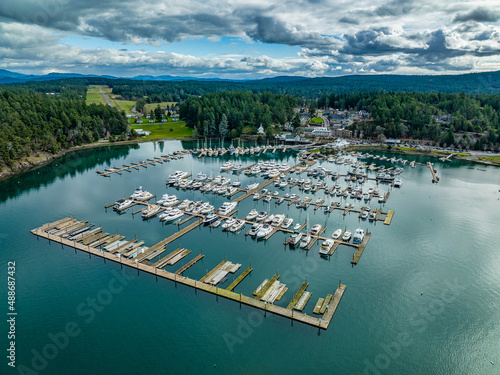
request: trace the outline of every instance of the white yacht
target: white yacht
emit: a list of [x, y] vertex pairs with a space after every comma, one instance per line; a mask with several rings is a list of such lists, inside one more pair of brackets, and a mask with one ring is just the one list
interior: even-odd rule
[[200, 172], [199, 172], [196, 177], [196, 181], [201, 181], [199, 182], [207, 180], [208, 177], [207, 174]]
[[310, 234], [315, 236], [318, 235], [322, 228], [322, 225], [320, 224], [316, 224], [312, 226]]
[[245, 222], [244, 220], [236, 220], [236, 221], [228, 230], [232, 232], [235, 232], [239, 230], [244, 226]]
[[237, 202], [224, 202], [222, 206], [219, 209], [219, 214], [224, 215], [229, 215], [236, 207], [237, 206]]
[[333, 231], [332, 238], [334, 239], [338, 239], [342, 234], [342, 229], [341, 228], [337, 229], [334, 233]]
[[148, 205], [147, 208], [142, 211], [142, 218], [145, 219], [146, 219], [152, 216], [156, 213], [160, 211], [161, 207], [161, 206], [154, 204], [150, 204], [152, 205]]
[[282, 225], [282, 224], [285, 219], [285, 215], [283, 214], [276, 214], [273, 219], [271, 223], [271, 225], [278, 227]]
[[359, 228], [357, 229], [356, 229], [355, 233], [353, 236], [353, 243], [358, 244], [360, 244], [362, 241], [365, 235], [365, 233], [363, 229]]
[[131, 195], [131, 199], [139, 201], [144, 201], [152, 198], [154, 196], [151, 193], [142, 189], [142, 186], [140, 186], [140, 187], [136, 189], [134, 193]]
[[272, 214], [271, 214], [264, 219], [264, 223], [271, 224], [274, 219], [274, 215]]
[[233, 169], [234, 167], [233, 163], [230, 161], [226, 162], [220, 167], [221, 172], [222, 171], [227, 171]]
[[260, 213], [256, 210], [254, 209], [253, 208], [245, 218], [247, 220], [252, 220], [256, 218], [259, 214]]
[[308, 246], [311, 241], [312, 238], [310, 234], [306, 234], [302, 239], [300, 242], [300, 248], [304, 248]]
[[285, 218], [283, 221], [282, 225], [281, 226], [282, 228], [287, 229], [292, 225], [293, 221], [293, 219], [291, 218]]
[[267, 218], [267, 213], [265, 211], [261, 211], [256, 218], [256, 221], [262, 221]]
[[395, 178], [394, 183], [394, 187], [401, 187], [403, 182], [401, 178], [397, 177], [399, 178]]
[[270, 234], [271, 233], [273, 229], [270, 225], [266, 224], [264, 224], [258, 231], [256, 235], [257, 238], [263, 238]]
[[227, 229], [231, 227], [237, 220], [235, 217], [231, 217], [227, 219], [226, 220], [222, 225], [222, 228], [225, 229]]
[[253, 237], [255, 237], [257, 233], [263, 225], [264, 224], [256, 223], [254, 224], [253, 224], [249, 232], [249, 235]]
[[193, 202], [187, 199], [186, 199], [182, 201], [178, 206], [179, 209], [183, 210], [187, 208], [192, 202], [193, 204]]
[[319, 252], [322, 255], [328, 255], [329, 251], [330, 251], [334, 244], [334, 240], [332, 239], [326, 239], [321, 245]]
[[347, 229], [344, 233], [343, 237], [342, 235], [342, 240], [348, 242], [350, 240], [352, 232], [348, 230]]
[[301, 231], [297, 230], [295, 230], [293, 234], [291, 236], [289, 240], [289, 245], [294, 246], [300, 243], [301, 240], [303, 235]]
[[168, 214], [161, 219], [162, 221], [166, 222], [170, 222], [174, 221], [179, 218], [183, 216], [184, 214], [182, 211], [176, 208], [173, 208], [175, 209], [170, 210]]
[[169, 207], [174, 205], [178, 203], [179, 202], [176, 196], [175, 195], [171, 195], [163, 202], [163, 206]]
[[126, 199], [121, 202], [118, 203], [117, 202], [113, 208], [115, 211], [121, 211], [127, 208], [133, 204], [134, 204], [134, 201], [130, 199]]

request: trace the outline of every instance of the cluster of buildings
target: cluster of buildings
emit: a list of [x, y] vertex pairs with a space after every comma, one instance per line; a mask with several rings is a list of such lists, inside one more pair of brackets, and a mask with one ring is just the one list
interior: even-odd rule
[[[295, 134], [282, 133], [275, 136], [278, 140], [285, 142], [304, 143], [309, 142], [308, 139], [325, 138], [349, 138], [353, 136], [352, 131], [346, 129], [355, 121], [370, 120], [370, 114], [365, 110], [357, 111], [327, 109], [318, 111], [317, 116], [323, 120], [322, 122], [312, 122], [306, 108], [297, 109], [301, 122], [301, 126]], [[292, 132], [293, 128], [289, 125], [284, 127], [284, 130]]]

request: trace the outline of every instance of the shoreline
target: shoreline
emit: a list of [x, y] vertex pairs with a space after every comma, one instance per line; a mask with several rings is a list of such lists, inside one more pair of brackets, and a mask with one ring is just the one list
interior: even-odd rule
[[[37, 157], [33, 154], [16, 162], [14, 169], [5, 167], [0, 171], [0, 182], [7, 180], [12, 177], [30, 171], [48, 164], [53, 161], [63, 157], [69, 154], [77, 151], [102, 147], [115, 146], [123, 146], [142, 143], [166, 141], [171, 140], [195, 140], [191, 136], [189, 139], [185, 138], [142, 139], [113, 142], [97, 142], [80, 146], [76, 146], [60, 151], [56, 154], [52, 154], [45, 152], [39, 152]], [[410, 155], [420, 155], [440, 158], [451, 153], [449, 152], [439, 152], [423, 150], [402, 150], [395, 147], [389, 149], [385, 146], [350, 146], [343, 149], [347, 151], [373, 151], [392, 152]], [[476, 156], [471, 155], [467, 156], [457, 156], [456, 159], [474, 162], [480, 164], [500, 167], [500, 162], [496, 163], [488, 160], [480, 160], [481, 156]]]
[[39, 152], [23, 158], [17, 162], [13, 168], [5, 167], [0, 170], [0, 182], [6, 181], [10, 178], [46, 165], [71, 153], [82, 150], [113, 146], [124, 146], [142, 143], [175, 140], [189, 140], [191, 139], [169, 138], [163, 139], [141, 139], [113, 142], [97, 142], [80, 146], [76, 146], [60, 151], [56, 154], [52, 154], [47, 152]]
[[[407, 150], [405, 149], [403, 150], [396, 147], [392, 147], [389, 149], [385, 146], [351, 146], [343, 149], [349, 151], [373, 151], [392, 152], [400, 154], [413, 155], [417, 155], [440, 158], [455, 153], [453, 152], [449, 152], [441, 151], [443, 152], [424, 150]], [[473, 162], [480, 164], [500, 167], [500, 162], [496, 163], [492, 161], [479, 159], [483, 156], [475, 156], [470, 154], [465, 156], [461, 156], [457, 155], [455, 159]]]

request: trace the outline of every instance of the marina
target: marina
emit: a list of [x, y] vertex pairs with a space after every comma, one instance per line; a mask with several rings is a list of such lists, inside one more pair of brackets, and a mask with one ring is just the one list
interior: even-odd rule
[[[7, 237], [1, 238], [7, 257], [18, 261], [33, 292], [21, 291], [36, 307], [23, 306], [23, 321], [33, 332], [33, 347], [39, 351], [47, 344], [47, 332], [57, 332], [68, 319], [78, 323], [89, 339], [72, 341], [67, 350], [86, 351], [101, 362], [104, 370], [128, 372], [122, 360], [107, 362], [121, 350], [150, 342], [151, 346], [141, 352], [148, 363], [143, 371], [156, 372], [160, 367], [154, 365], [158, 353], [166, 352], [179, 359], [168, 371], [181, 373], [190, 357], [171, 342], [186, 342], [182, 347], [203, 347], [209, 340], [213, 349], [197, 352], [196, 372], [204, 373], [215, 364], [220, 372], [243, 372], [254, 357], [263, 351], [284, 350], [272, 362], [273, 368], [260, 367], [261, 372], [294, 372], [311, 370], [284, 352], [301, 350], [322, 369], [331, 368], [331, 357], [342, 358], [347, 354], [343, 348], [356, 347], [350, 354], [352, 361], [339, 367], [342, 373], [363, 373], [365, 357], [372, 363], [380, 352], [380, 337], [385, 345], [398, 339], [401, 330], [410, 332], [413, 342], [410, 348], [404, 348], [388, 373], [422, 372], [421, 359], [430, 354], [434, 340], [418, 333], [407, 322], [417, 303], [425, 309], [458, 276], [458, 285], [476, 285], [479, 277], [489, 281], [475, 293], [460, 293], [428, 327], [432, 332], [437, 328], [447, 342], [446, 348], [466, 358], [478, 348], [494, 361], [494, 342], [488, 339], [464, 348], [452, 338], [465, 333], [473, 336], [478, 330], [454, 324], [457, 312], [462, 310], [461, 318], [488, 325], [496, 335], [495, 314], [495, 253], [491, 244], [497, 237], [493, 227], [498, 215], [490, 198], [498, 199], [498, 181], [492, 168], [454, 160], [442, 162], [435, 158], [435, 168], [441, 172], [439, 184], [432, 184], [426, 156], [414, 156], [415, 166], [401, 164], [404, 183], [400, 189], [387, 182], [373, 180], [380, 169], [366, 172], [369, 178], [363, 183], [345, 180], [353, 162], [360, 162], [359, 157], [344, 153], [352, 164], [337, 164], [318, 157], [309, 169], [291, 150], [261, 153], [255, 160], [249, 156], [198, 157], [191, 153], [177, 160], [106, 178], [96, 175], [95, 170], [155, 158], [194, 143], [166, 142], [164, 149], [145, 142], [125, 156], [111, 149], [94, 152], [96, 158], [75, 174], [54, 174], [56, 169], [43, 167], [5, 186], [4, 193], [20, 191], [3, 205], [6, 210], [20, 210], [20, 216], [3, 220]], [[219, 194], [165, 184], [166, 178], [177, 170], [187, 171], [193, 181], [200, 171], [214, 179], [219, 175], [241, 182], [239, 189], [269, 181], [265, 176], [219, 171], [221, 164], [228, 160], [244, 167], [263, 161], [302, 166], [288, 173], [285, 178], [311, 179], [311, 189], [307, 192], [295, 181], [282, 188], [267, 184], [271, 201], [254, 200], [252, 195], [238, 202], [235, 218], [244, 219], [252, 209], [269, 214], [283, 214], [294, 221], [286, 230], [278, 230], [266, 241], [245, 235], [256, 220], [247, 220], [241, 232], [222, 231], [222, 222], [217, 228], [202, 224], [173, 241], [155, 258], [135, 263], [135, 259], [153, 246], [207, 215], [180, 208], [185, 216], [171, 222], [160, 222], [159, 214], [146, 220], [130, 213], [148, 206], [140, 204], [118, 211], [102, 208], [118, 199], [129, 198], [139, 185], [158, 196], [148, 201], [155, 205], [164, 194], [175, 195], [179, 201], [210, 202], [217, 210], [224, 201], [232, 201], [247, 192], [243, 190], [229, 198]], [[372, 234], [357, 265], [350, 265], [357, 248], [334, 239], [331, 256], [318, 254], [324, 239], [318, 239], [310, 250], [283, 245], [299, 223], [304, 234], [317, 222], [327, 228], [321, 237], [330, 240], [333, 232], [361, 229]], [[74, 310], [89, 297], [98, 297], [118, 272], [133, 280], [103, 309], [89, 326]], [[88, 230], [103, 229], [78, 244], [80, 248], [97, 248], [97, 252], [81, 251], [59, 243], [51, 233], [49, 240], [26, 234], [26, 230], [67, 217], [74, 217], [53, 230], [61, 235], [85, 235]], [[327, 330], [291, 319], [292, 314], [323, 320], [338, 299], [322, 304], [318, 315], [313, 312], [319, 298], [335, 296], [340, 281], [348, 285]], [[272, 303], [255, 299], [253, 293], [262, 282], [276, 274], [288, 290]], [[223, 260], [242, 265], [225, 283], [214, 286], [198, 281]], [[347, 189], [350, 183], [367, 193], [370, 188], [390, 196], [386, 203], [379, 203], [377, 195], [368, 201], [336, 195]], [[163, 270], [176, 275], [166, 280], [152, 265], [178, 249], [188, 249], [192, 252]], [[473, 357], [457, 365], [444, 354], [437, 357], [447, 369], [466, 369], [470, 372], [491, 373]], [[124, 338], [119, 316], [130, 311], [141, 317], [135, 333]], [[250, 267], [251, 271], [231, 290], [234, 299], [218, 296]], [[119, 246], [137, 238], [135, 242], [121, 253], [109, 254], [102, 246]], [[373, 222], [359, 217], [360, 211], [367, 206], [380, 215]], [[157, 323], [167, 322], [157, 339], [150, 333]], [[306, 210], [287, 203], [312, 198]], [[228, 349], [225, 337], [235, 337], [234, 355]], [[49, 364], [61, 369], [66, 356], [60, 356]], [[318, 166], [333, 172], [323, 177], [306, 174], [319, 172]], [[289, 315], [272, 314], [273, 306], [287, 309]], [[331, 347], [331, 356], [327, 359], [317, 346]], [[51, 306], [56, 305], [64, 318], [55, 320]], [[190, 279], [191, 287], [176, 281], [176, 277]], [[375, 165], [399, 166], [373, 158]], [[342, 215], [347, 203], [355, 205], [346, 216]], [[309, 286], [292, 301], [304, 282]], [[29, 363], [30, 358], [27, 350], [20, 363]], [[456, 212], [457, 201], [464, 202], [461, 213]], [[251, 328], [245, 336], [239, 336], [243, 326]], [[382, 225], [387, 216], [392, 216], [390, 226]], [[57, 162], [64, 171], [65, 158]], [[325, 200], [315, 211], [318, 198]], [[278, 285], [272, 290], [275, 295], [281, 292]], [[106, 159], [103, 155], [116, 155], [115, 159]], [[458, 239], [450, 243], [450, 232]], [[206, 286], [215, 292], [201, 292]], [[321, 187], [318, 182], [326, 183], [328, 189]], [[31, 185], [38, 179], [42, 185]], [[386, 296], [394, 296], [393, 304]], [[143, 271], [150, 264], [150, 272]]]
[[[254, 291], [255, 299], [232, 291], [251, 271], [248, 267], [237, 280], [226, 289], [217, 288], [217, 284], [228, 274], [236, 272], [241, 266], [224, 260], [199, 280], [192, 279], [180, 275], [186, 266], [174, 273], [166, 271], [163, 267], [167, 264], [160, 263], [150, 264], [146, 262], [147, 254], [157, 250], [165, 246], [165, 240], [153, 246], [141, 256], [135, 259], [128, 259], [115, 252], [106, 251], [89, 245], [84, 245], [79, 241], [66, 238], [50, 233], [52, 229], [62, 229], [67, 222], [75, 223], [80, 221], [72, 218], [66, 218], [59, 221], [45, 224], [38, 228], [31, 230], [32, 234], [74, 249], [79, 250], [98, 257], [118, 263], [140, 271], [152, 274], [159, 277], [238, 302], [259, 309], [309, 325], [315, 326], [327, 330], [339, 303], [327, 307], [322, 318], [317, 318], [301, 313], [293, 313], [291, 309], [273, 305], [274, 301], [281, 299], [287, 290], [286, 286], [278, 281], [280, 275], [275, 275], [270, 280], [266, 280]], [[310, 297], [310, 293], [308, 298], [300, 297], [296, 305], [298, 310], [302, 310]], [[166, 262], [175, 258], [181, 251], [185, 253], [186, 249], [179, 249], [168, 255]], [[346, 287], [341, 283], [334, 294], [340, 299]], [[135, 243], [135, 239], [126, 243]], [[195, 258], [189, 266], [193, 266]]]

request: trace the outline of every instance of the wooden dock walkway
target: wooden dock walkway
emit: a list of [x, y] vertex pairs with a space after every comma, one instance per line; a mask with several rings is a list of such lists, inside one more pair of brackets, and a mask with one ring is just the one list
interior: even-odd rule
[[201, 217], [200, 219], [186, 227], [182, 229], [165, 239], [165, 245], [167, 245], [172, 242], [194, 229], [202, 224], [203, 220]]
[[437, 183], [439, 182], [439, 178], [437, 176], [432, 163], [431, 162], [427, 162], [427, 165], [430, 169], [432, 175], [432, 179], [433, 183]]
[[385, 225], [390, 225], [391, 222], [394, 214], [394, 211], [393, 210], [389, 210], [385, 219], [384, 222]]
[[371, 236], [371, 233], [366, 233], [362, 241], [359, 245], [356, 252], [355, 252], [351, 261], [352, 264], [357, 264]]
[[[80, 251], [87, 252], [89, 256], [94, 255], [129, 267], [141, 271], [188, 286], [250, 306], [268, 312], [306, 324], [323, 329], [327, 329], [333, 315], [343, 293], [342, 285], [338, 288], [331, 303], [322, 318], [318, 318], [301, 313], [260, 300], [264, 294], [280, 276], [276, 275], [270, 281], [266, 283], [266, 289], [261, 287], [258, 293], [259, 298], [254, 298], [237, 293], [211, 285], [180, 275], [184, 270], [188, 268], [198, 260], [202, 258], [204, 254], [201, 254], [195, 259], [174, 273], [162, 269], [158, 269], [151, 264], [138, 262], [134, 259], [129, 259], [112, 254], [106, 251], [58, 236], [55, 236], [47, 232], [44, 228], [54, 228], [53, 222], [32, 230], [31, 232], [38, 237], [42, 237]], [[310, 292], [305, 292], [300, 299], [294, 309], [303, 309], [310, 296]], [[116, 235], [109, 238], [117, 238], [124, 237]], [[279, 289], [281, 295], [283, 295], [283, 289]]]
[[287, 309], [293, 309], [298, 301], [299, 301], [303, 294], [307, 288], [309, 284], [306, 282], [304, 282], [295, 294], [290, 302], [287, 307]]
[[226, 290], [231, 291], [249, 274], [253, 269], [252, 267], [248, 267], [245, 271], [234, 280], [226, 289]]
[[174, 273], [176, 274], [181, 274], [189, 268], [195, 264], [204, 257], [204, 254], [200, 254], [197, 256], [186, 264], [187, 265], [184, 265], [179, 269]]

